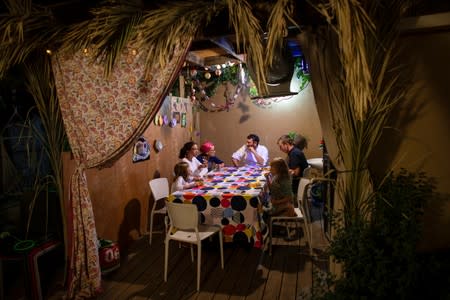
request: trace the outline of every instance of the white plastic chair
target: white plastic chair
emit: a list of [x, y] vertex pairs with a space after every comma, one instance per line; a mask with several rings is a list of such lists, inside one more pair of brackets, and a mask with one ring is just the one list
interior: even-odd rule
[[[169, 250], [169, 244], [170, 240], [188, 243], [192, 245], [197, 245], [197, 292], [200, 288], [200, 273], [202, 240], [209, 238], [218, 233], [220, 246], [221, 264], [222, 270], [224, 267], [223, 246], [222, 231], [219, 226], [198, 225], [198, 211], [196, 205], [167, 202], [166, 203], [170, 220], [170, 227], [165, 240], [165, 253], [164, 276], [164, 281], [167, 282]], [[193, 261], [193, 250], [191, 246], [191, 258]]]
[[[167, 213], [167, 209], [165, 203], [169, 195], [169, 184], [167, 178], [157, 178], [149, 181], [149, 185], [154, 198], [153, 206], [150, 212], [150, 221], [149, 244], [153, 243], [152, 242], [153, 226], [154, 216], [155, 214], [159, 214], [166, 215]], [[167, 229], [168, 225], [166, 219], [164, 220], [165, 226], [165, 233], [167, 233]], [[157, 207], [161, 207], [157, 209]]]
[[[303, 223], [307, 240], [310, 252], [310, 255], [312, 255], [312, 245], [311, 232], [309, 226], [309, 215], [307, 211], [306, 213], [304, 199], [307, 199], [307, 192], [311, 181], [305, 178], [301, 178], [299, 184], [297, 196], [297, 207], [294, 208], [296, 215], [292, 217], [284, 216], [270, 216], [269, 221], [269, 255], [273, 254], [272, 253], [272, 242], [273, 224], [279, 225], [286, 226], [287, 231], [289, 223], [296, 223], [296, 225]], [[300, 238], [299, 240], [299, 247], [300, 245]]]

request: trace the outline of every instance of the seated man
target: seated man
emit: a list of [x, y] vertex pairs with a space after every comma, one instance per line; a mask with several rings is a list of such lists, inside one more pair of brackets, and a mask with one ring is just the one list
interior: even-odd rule
[[289, 172], [292, 176], [292, 188], [294, 195], [297, 195], [298, 187], [300, 179], [304, 175], [304, 171], [309, 165], [306, 159], [305, 155], [302, 150], [307, 144], [304, 138], [298, 140], [301, 144], [302, 148], [301, 149], [297, 146], [294, 145], [294, 140], [288, 135], [284, 135], [279, 138], [277, 143], [280, 150], [288, 155], [287, 159], [289, 170]]
[[259, 137], [254, 134], [250, 134], [247, 136], [247, 140], [246, 144], [241, 147], [235, 152], [232, 155], [232, 160], [235, 167], [239, 166], [239, 163], [243, 163], [244, 165], [253, 166], [266, 166], [268, 159], [268, 149], [264, 146], [259, 144]]

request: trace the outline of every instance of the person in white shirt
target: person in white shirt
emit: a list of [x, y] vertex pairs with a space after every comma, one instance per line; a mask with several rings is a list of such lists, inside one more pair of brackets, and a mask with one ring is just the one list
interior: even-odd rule
[[180, 160], [188, 163], [190, 169], [192, 174], [193, 178], [200, 178], [204, 176], [208, 171], [207, 167], [208, 165], [207, 161], [201, 162], [195, 157], [199, 154], [198, 146], [195, 142], [191, 141], [186, 143], [185, 143], [183, 147], [180, 151], [179, 156]]
[[232, 155], [232, 162], [236, 167], [242, 164], [249, 166], [266, 166], [268, 159], [268, 149], [264, 146], [259, 144], [259, 137], [255, 134], [250, 134], [247, 136], [247, 140], [246, 144], [241, 147], [235, 152]]
[[201, 182], [197, 181], [190, 181], [191, 173], [188, 163], [182, 161], [178, 163], [177, 163], [174, 168], [174, 172], [175, 176], [171, 186], [171, 193], [175, 193], [174, 192], [192, 188], [201, 185]]

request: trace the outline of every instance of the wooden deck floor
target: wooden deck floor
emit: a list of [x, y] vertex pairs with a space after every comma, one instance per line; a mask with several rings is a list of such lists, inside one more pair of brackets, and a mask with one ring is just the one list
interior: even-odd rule
[[[318, 254], [313, 260], [309, 255], [308, 249], [302, 238], [300, 248], [297, 240], [287, 242], [281, 235], [274, 239], [273, 255], [269, 256], [268, 252], [233, 244], [224, 244], [225, 269], [220, 269], [220, 254], [217, 241], [208, 242], [204, 246], [202, 253], [201, 283], [200, 292], [196, 292], [196, 263], [191, 261], [189, 248], [185, 247], [179, 248], [175, 242], [171, 242], [170, 251], [168, 282], [163, 281], [164, 264], [164, 248], [162, 234], [155, 234], [153, 240], [153, 245], [149, 245], [147, 236], [136, 242], [120, 268], [113, 273], [104, 276], [103, 281], [104, 292], [97, 299], [232, 299], [301, 299], [300, 294], [310, 288], [312, 281], [312, 272], [314, 268], [324, 269], [328, 268], [328, 259]], [[319, 228], [313, 228], [313, 246], [323, 246], [323, 236]]]

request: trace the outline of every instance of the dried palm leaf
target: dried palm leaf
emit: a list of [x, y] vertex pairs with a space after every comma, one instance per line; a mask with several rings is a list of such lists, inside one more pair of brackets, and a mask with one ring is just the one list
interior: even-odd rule
[[72, 25], [63, 39], [63, 43], [60, 49], [61, 52], [71, 52], [83, 50], [88, 51], [92, 54], [93, 60], [97, 62], [105, 65], [105, 75], [111, 74], [110, 73], [125, 47], [132, 39], [136, 37], [136, 26], [142, 22], [142, 18], [144, 6], [140, 1], [125, 1], [106, 3], [102, 6], [91, 10], [92, 19]]
[[30, 55], [36, 51], [40, 51], [44, 55], [45, 51], [55, 45], [64, 29], [64, 26], [56, 26], [51, 10], [41, 6], [31, 5], [31, 1], [27, 0], [17, 1], [11, 0], [4, 1], [9, 12], [0, 18], [0, 35], [2, 39], [0, 50], [2, 57], [0, 61], [0, 79], [13, 66], [23, 63]]
[[163, 69], [169, 60], [172, 50], [182, 45], [188, 46], [192, 39], [198, 34], [202, 24], [206, 26], [210, 21], [213, 15], [217, 13], [217, 9], [221, 8], [220, 3], [216, 3], [208, 1], [185, 1], [181, 2], [174, 2], [169, 6], [162, 6], [145, 12], [142, 24], [138, 27], [139, 31], [138, 43], [142, 49], [148, 49], [146, 60], [146, 75], [148, 76], [151, 71], [149, 68], [155, 60]]
[[[39, 128], [31, 127], [35, 135], [41, 144], [49, 160], [53, 175], [38, 179], [35, 192], [37, 195], [45, 188], [52, 184], [57, 188], [58, 196], [60, 203], [61, 217], [63, 228], [66, 228], [66, 216], [63, 187], [62, 160], [62, 155], [65, 138], [66, 138], [62, 116], [56, 92], [55, 82], [52, 73], [50, 61], [48, 56], [39, 55], [37, 59], [32, 63], [26, 65], [26, 87], [28, 91], [33, 97], [42, 123], [43, 131]], [[66, 231], [63, 229], [64, 243], [67, 255], [67, 240]]]
[[266, 80], [265, 72], [266, 68], [264, 58], [264, 48], [262, 44], [262, 38], [263, 32], [258, 20], [252, 12], [252, 8], [248, 1], [242, 0], [226, 0], [229, 14], [229, 23], [233, 26], [236, 36], [236, 41], [239, 53], [241, 42], [247, 57], [247, 62], [253, 67], [255, 74], [255, 83], [258, 90], [262, 94], [266, 94], [269, 93], [265, 84]]
[[339, 197], [342, 201], [345, 226], [357, 220], [370, 218], [373, 198], [371, 177], [368, 168], [369, 157], [377, 144], [386, 125], [388, 116], [397, 103], [404, 96], [406, 86], [402, 82], [395, 65], [395, 54], [393, 50], [398, 46], [396, 42], [398, 33], [395, 28], [404, 10], [405, 1], [394, 1], [362, 2], [347, 0], [331, 0], [328, 5], [316, 6], [317, 10], [324, 15], [338, 36], [339, 56], [342, 72], [337, 85], [331, 86], [334, 111], [332, 113], [333, 127], [335, 131], [337, 144], [345, 170], [342, 170], [340, 184], [338, 188]]
[[268, 20], [268, 32], [266, 50], [266, 55], [265, 59], [266, 63], [269, 67], [272, 66], [273, 60], [277, 49], [283, 48], [283, 42], [284, 38], [288, 35], [288, 20], [291, 24], [295, 24], [298, 28], [298, 26], [293, 19], [294, 4], [292, 0], [278, 0], [274, 5], [271, 11], [270, 16]]

